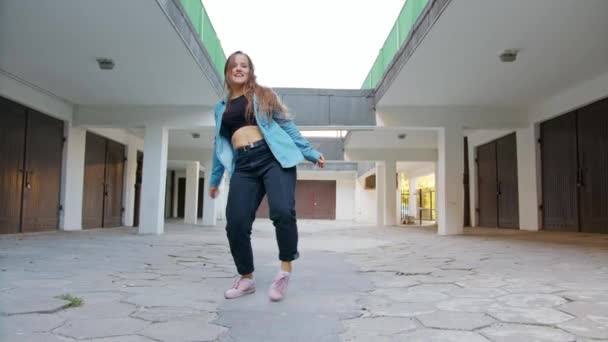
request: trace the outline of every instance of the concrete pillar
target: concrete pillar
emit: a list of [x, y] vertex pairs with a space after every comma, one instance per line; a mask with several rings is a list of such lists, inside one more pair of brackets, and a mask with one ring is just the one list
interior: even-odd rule
[[462, 182], [464, 163], [463, 149], [464, 149], [463, 133], [461, 127], [441, 127], [438, 132], [438, 162], [436, 176], [436, 193], [438, 234], [443, 235], [463, 234], [463, 222], [464, 196]]
[[396, 193], [397, 189], [396, 174], [396, 162], [393, 160], [385, 162], [385, 175], [384, 179], [385, 183], [384, 218], [384, 225], [391, 226], [396, 224]]
[[212, 161], [210, 160], [203, 163], [205, 171], [204, 182], [204, 190], [203, 213], [202, 224], [205, 226], [216, 226], [217, 222], [216, 204], [218, 203], [218, 199], [212, 199], [209, 195], [210, 181], [211, 177]]
[[125, 209], [124, 226], [133, 226], [134, 218], [135, 192], [135, 186], [137, 166], [137, 145], [134, 137], [129, 136], [127, 147], [127, 157], [125, 179], [125, 189], [124, 198], [125, 198], [124, 205]]
[[194, 162], [189, 162], [186, 168], [186, 183], [185, 206], [184, 223], [193, 225], [197, 223], [198, 194], [199, 181], [200, 165], [198, 161], [192, 161]]
[[63, 208], [60, 225], [60, 229], [68, 231], [82, 229], [82, 216], [83, 196], [84, 174], [85, 155], [86, 133], [86, 129], [79, 127], [72, 127], [71, 124], [65, 124], [65, 131], [66, 143], [65, 145], [63, 163], [62, 182], [61, 201]]
[[386, 173], [385, 169], [386, 169], [384, 162], [376, 162], [376, 190], [377, 216], [376, 214], [377, 225], [380, 226], [384, 225], [384, 211], [386, 195], [386, 184], [385, 179]]
[[417, 178], [410, 178], [409, 181], [409, 210], [410, 216], [417, 217], [419, 216], [417, 212], [418, 208], [418, 202], [417, 204], [418, 199], [417, 186]]
[[539, 202], [537, 180], [537, 148], [535, 127], [531, 126], [517, 131], [516, 132], [518, 175], [519, 216], [519, 221], [520, 229], [524, 230], [539, 231], [539, 215], [538, 208]]
[[168, 138], [168, 129], [158, 124], [151, 124], [145, 127], [144, 150], [143, 177], [139, 232], [141, 234], [162, 234], [164, 231], [164, 208], [167, 162]]

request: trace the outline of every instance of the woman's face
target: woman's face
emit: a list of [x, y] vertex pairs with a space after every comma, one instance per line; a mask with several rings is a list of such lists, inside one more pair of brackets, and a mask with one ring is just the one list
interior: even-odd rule
[[240, 87], [244, 85], [249, 80], [250, 74], [250, 66], [247, 58], [244, 55], [238, 54], [234, 56], [234, 64], [232, 68], [228, 71], [229, 75], [228, 76], [232, 86]]

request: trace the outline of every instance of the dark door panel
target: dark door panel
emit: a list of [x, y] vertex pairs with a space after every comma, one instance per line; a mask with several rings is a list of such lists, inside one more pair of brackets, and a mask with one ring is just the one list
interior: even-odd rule
[[24, 167], [25, 140], [26, 118], [26, 109], [19, 105], [10, 101], [0, 98], [0, 234], [18, 233], [20, 228], [22, 197], [22, 191], [24, 175], [23, 171]]
[[104, 198], [104, 188], [106, 152], [106, 139], [90, 132], [87, 132], [86, 140], [85, 153], [84, 187], [83, 190], [83, 212], [82, 217], [83, 223], [83, 228], [99, 228], [103, 226]]
[[541, 128], [542, 193], [543, 213], [543, 226], [545, 230], [564, 231], [578, 231], [579, 222], [578, 209], [577, 166], [576, 112], [572, 112], [542, 123]]
[[498, 190], [498, 227], [505, 228], [519, 228], [519, 205], [518, 188], [516, 134], [512, 133], [496, 141], [496, 150]]
[[197, 212], [197, 217], [202, 219], [203, 215], [203, 208], [205, 195], [204, 192], [204, 178], [199, 178], [198, 200], [197, 205], [198, 205]]
[[477, 147], [477, 170], [478, 192], [478, 226], [485, 227], [498, 227], [498, 201], [497, 196], [498, 190], [497, 186], [496, 141]]
[[186, 178], [181, 177], [183, 178], [178, 178], [178, 198], [177, 215], [180, 219], [185, 217], [185, 208], [186, 186]]
[[590, 105], [578, 111], [578, 133], [579, 171], [580, 227], [582, 232], [608, 233], [608, 99]]
[[23, 200], [23, 209], [22, 232], [28, 232], [45, 231], [58, 229], [59, 223], [59, 209], [61, 185], [61, 178], [63, 143], [63, 122], [51, 117], [29, 109], [28, 119], [26, 148], [27, 148], [25, 168], [26, 173]]
[[117, 227], [122, 225], [123, 192], [124, 176], [125, 146], [111, 140], [107, 140], [106, 162], [105, 173], [105, 185], [104, 212], [103, 227]]

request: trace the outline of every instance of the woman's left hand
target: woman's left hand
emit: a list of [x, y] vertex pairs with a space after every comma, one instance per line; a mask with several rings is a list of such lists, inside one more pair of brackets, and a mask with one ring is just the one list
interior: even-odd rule
[[320, 168], [324, 168], [325, 162], [324, 156], [321, 154], [317, 162], [317, 164]]

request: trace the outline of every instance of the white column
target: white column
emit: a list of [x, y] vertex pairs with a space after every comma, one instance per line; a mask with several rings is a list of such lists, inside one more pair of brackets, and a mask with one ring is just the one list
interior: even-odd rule
[[179, 179], [182, 171], [174, 170], [172, 171], [175, 172], [175, 176], [173, 184], [173, 209], [172, 218], [178, 218], [178, 193]]
[[464, 196], [462, 182], [464, 162], [463, 150], [464, 146], [462, 129], [458, 127], [441, 127], [438, 132], [438, 164], [436, 176], [437, 224], [438, 222], [438, 234], [443, 235], [463, 234], [463, 222]]
[[197, 223], [198, 194], [199, 181], [200, 165], [198, 161], [189, 162], [186, 169], [186, 183], [185, 206], [184, 223], [193, 225]]
[[134, 218], [135, 190], [135, 186], [137, 166], [137, 146], [134, 138], [130, 136], [128, 139], [127, 150], [127, 157], [125, 179], [125, 191], [124, 195], [125, 201], [124, 203], [125, 209], [124, 226], [133, 226]]
[[539, 222], [537, 180], [537, 147], [535, 129], [534, 125], [529, 127], [516, 131], [517, 151], [518, 177], [519, 215], [519, 221], [520, 229], [524, 230], [539, 231]]
[[396, 224], [396, 193], [397, 189], [396, 174], [396, 164], [395, 160], [385, 161], [385, 176], [384, 178], [385, 184], [384, 219], [384, 225], [391, 226]]
[[164, 231], [164, 208], [167, 162], [168, 132], [167, 128], [157, 124], [152, 124], [145, 127], [144, 150], [143, 177], [139, 232], [141, 234], [162, 234]]
[[82, 229], [82, 215], [85, 154], [86, 134], [86, 129], [79, 127], [72, 127], [71, 124], [66, 124], [65, 131], [66, 141], [63, 162], [61, 201], [63, 207], [63, 211], [61, 217], [60, 229], [68, 231]]
[[377, 225], [380, 226], [384, 225], [384, 211], [386, 195], [386, 185], [385, 178], [386, 174], [385, 170], [386, 168], [384, 162], [376, 162], [376, 186], [377, 216], [376, 214]]
[[203, 213], [202, 224], [205, 226], [216, 226], [217, 222], [216, 204], [218, 201], [217, 199], [213, 199], [209, 196], [209, 192], [211, 175], [212, 165], [212, 161], [204, 161], [203, 165], [205, 169], [204, 184], [204, 190]]
[[418, 217], [418, 213], [417, 212], [418, 208], [417, 201], [418, 203], [417, 182], [417, 178], [416, 178], [411, 177], [409, 181], [409, 185], [410, 189], [409, 190], [410, 195], [409, 196], [409, 210], [410, 216], [412, 216], [416, 218]]
[[469, 162], [469, 185], [470, 209], [471, 227], [477, 227], [477, 213], [476, 209], [478, 205], [477, 200], [477, 174], [476, 151], [476, 147], [473, 142], [469, 136], [468, 146]]

